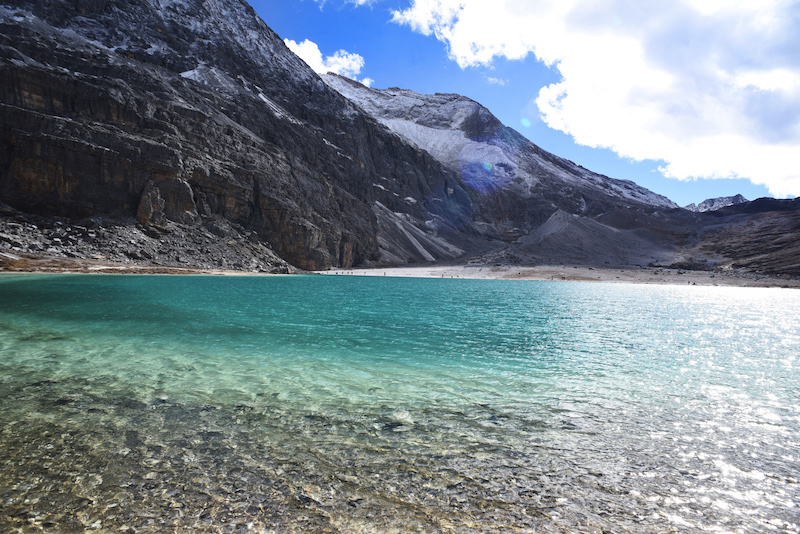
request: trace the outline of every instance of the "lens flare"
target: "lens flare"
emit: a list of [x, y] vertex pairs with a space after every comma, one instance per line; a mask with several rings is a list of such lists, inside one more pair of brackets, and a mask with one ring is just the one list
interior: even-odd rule
[[499, 189], [510, 183], [515, 175], [517, 165], [511, 149], [501, 135], [496, 135], [491, 137], [475, 138], [463, 147], [459, 155], [459, 163], [462, 182], [472, 189], [483, 194], [490, 193]]

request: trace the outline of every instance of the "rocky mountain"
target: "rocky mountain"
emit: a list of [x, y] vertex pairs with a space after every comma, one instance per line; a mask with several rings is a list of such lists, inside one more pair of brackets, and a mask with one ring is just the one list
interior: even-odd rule
[[696, 206], [694, 203], [685, 206], [685, 209], [695, 212], [703, 212], [714, 211], [728, 206], [750, 202], [740, 194], [734, 196], [722, 197], [707, 199]]
[[324, 81], [401, 137], [426, 151], [461, 175], [464, 183], [474, 190], [484, 193], [507, 189], [512, 195], [527, 199], [545, 196], [555, 189], [572, 189], [572, 195], [581, 205], [580, 211], [591, 212], [588, 206], [582, 205], [588, 201], [627, 205], [634, 203], [669, 209], [678, 207], [675, 203], [630, 181], [613, 179], [593, 172], [543, 150], [512, 129], [505, 126], [484, 107], [468, 98], [454, 94], [425, 95], [408, 90], [394, 88], [383, 90], [370, 88], [350, 79], [333, 74], [323, 75]]
[[484, 106], [455, 94], [424, 95], [400, 89], [375, 90], [336, 76], [320, 77], [291, 52], [243, 0], [0, 0], [0, 262], [29, 255], [153, 265], [269, 271], [434, 262], [585, 264], [607, 266], [661, 265], [799, 272], [780, 232], [796, 232], [796, 205], [753, 203], [703, 213], [688, 211], [634, 183], [599, 175], [541, 149], [496, 119]]
[[500, 249], [479, 257], [479, 261], [529, 263], [589, 263], [602, 265], [669, 264], [675, 260], [685, 237], [687, 222], [675, 203], [632, 182], [600, 175], [543, 150], [512, 129], [505, 126], [483, 106], [463, 96], [450, 94], [425, 95], [396, 88], [382, 90], [370, 88], [347, 78], [329, 74], [322, 77], [326, 82], [403, 139], [426, 151], [461, 178], [473, 201], [473, 223], [483, 234], [497, 238], [503, 245]]
[[[740, 203], [704, 213], [700, 213], [697, 226], [690, 236], [681, 254], [681, 258], [688, 258], [687, 267], [711, 269], [735, 269], [746, 272], [800, 277], [800, 198], [784, 199], [761, 198], [750, 202]], [[700, 266], [695, 263], [702, 260]]]
[[[239, 0], [3, 0], [0, 8], [0, 200], [11, 209], [39, 216], [61, 216], [81, 227], [120, 225], [139, 230], [125, 233], [128, 242], [109, 247], [110, 259], [176, 262], [172, 248], [160, 245], [163, 235], [182, 235], [189, 244], [182, 254], [192, 264], [285, 267], [273, 255], [305, 270], [379, 262], [382, 244], [392, 240], [392, 254], [402, 261], [449, 258], [463, 251], [438, 242], [437, 234], [469, 225], [470, 203], [460, 180], [428, 154], [398, 139], [328, 86], [283, 44], [247, 4]], [[403, 236], [410, 219], [424, 222], [431, 245], [422, 259], [418, 245]], [[94, 250], [77, 238], [72, 255]], [[242, 241], [259, 244], [240, 259]], [[392, 228], [392, 235], [383, 238], [381, 228]], [[196, 246], [207, 241], [207, 256]]]

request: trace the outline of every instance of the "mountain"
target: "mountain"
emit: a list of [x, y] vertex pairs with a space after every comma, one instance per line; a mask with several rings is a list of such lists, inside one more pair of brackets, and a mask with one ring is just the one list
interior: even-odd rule
[[736, 204], [700, 214], [699, 225], [690, 237], [682, 253], [683, 258], [702, 258], [707, 268], [736, 269], [745, 272], [800, 277], [800, 198], [790, 199], [761, 198], [753, 201]]
[[634, 183], [597, 174], [540, 148], [514, 130], [505, 126], [483, 106], [463, 96], [450, 94], [423, 95], [412, 91], [393, 88], [382, 90], [370, 88], [347, 78], [329, 74], [322, 77], [326, 82], [401, 138], [426, 151], [463, 180], [474, 206], [473, 223], [484, 234], [496, 237], [503, 245], [478, 259], [484, 261], [522, 263], [585, 263], [603, 265], [624, 265], [672, 262], [682, 244], [684, 221], [675, 203]]
[[722, 197], [707, 199], [698, 205], [692, 204], [685, 206], [685, 209], [695, 212], [701, 212], [714, 211], [728, 206], [750, 202], [740, 194], [734, 196]]
[[634, 183], [600, 175], [541, 149], [512, 129], [505, 126], [481, 105], [461, 95], [445, 94], [425, 95], [397, 88], [375, 89], [330, 73], [322, 79], [401, 138], [426, 151], [462, 179], [473, 202], [473, 225], [484, 234], [496, 237], [500, 245], [488, 253], [473, 256], [471, 263], [568, 264], [611, 266], [669, 266], [692, 269], [732, 269], [773, 274], [800, 274], [800, 214], [797, 202], [763, 199], [750, 203], [740, 195], [719, 199], [711, 199], [692, 209], [681, 209], [673, 202]]
[[800, 274], [796, 260], [797, 206], [788, 201], [752, 202], [706, 212], [691, 212], [634, 183], [600, 175], [541, 149], [467, 97], [449, 94], [425, 95], [395, 88], [378, 91], [339, 76], [318, 76], [241, 0], [0, 0], [0, 263], [36, 256], [78, 260], [110, 260], [138, 265], [269, 271], [437, 262], [624, 266], [645, 265], [735, 269]]
[[333, 74], [323, 75], [324, 81], [401, 137], [427, 151], [454, 171], [460, 173], [465, 183], [473, 189], [485, 193], [506, 189], [523, 198], [546, 196], [554, 190], [574, 189], [573, 195], [588, 197], [597, 202], [629, 204], [636, 203], [663, 208], [678, 208], [675, 203], [630, 181], [613, 179], [590, 171], [541, 149], [514, 130], [505, 126], [484, 107], [468, 98], [454, 94], [425, 95], [408, 90], [395, 88], [380, 90], [367, 87], [355, 81]]

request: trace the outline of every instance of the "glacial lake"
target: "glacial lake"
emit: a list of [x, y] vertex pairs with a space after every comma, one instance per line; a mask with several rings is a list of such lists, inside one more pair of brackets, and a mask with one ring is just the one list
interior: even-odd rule
[[800, 531], [800, 294], [797, 290], [512, 281], [308, 276], [222, 276], [4, 275], [0, 277], [0, 532], [325, 532], [748, 533]]

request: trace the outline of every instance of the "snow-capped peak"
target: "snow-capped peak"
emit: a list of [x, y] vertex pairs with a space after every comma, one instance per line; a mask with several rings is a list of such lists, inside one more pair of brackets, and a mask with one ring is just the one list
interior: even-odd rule
[[543, 181], [555, 181], [570, 187], [588, 187], [602, 194], [633, 202], [669, 209], [678, 207], [675, 203], [630, 181], [613, 179], [598, 174], [542, 150], [513, 129], [504, 126], [485, 108], [469, 98], [453, 94], [424, 95], [413, 91], [395, 88], [381, 90], [368, 87], [337, 75], [330, 74], [322, 76], [324, 81], [399, 136], [425, 150], [447, 166], [460, 174], [465, 184], [483, 193], [503, 188], [515, 188], [522, 197], [535, 194], [535, 188]]
[[696, 206], [694, 203], [685, 206], [685, 209], [695, 212], [705, 212], [718, 210], [728, 206], [749, 202], [747, 199], [740, 194], [732, 196], [722, 197], [707, 199]]

